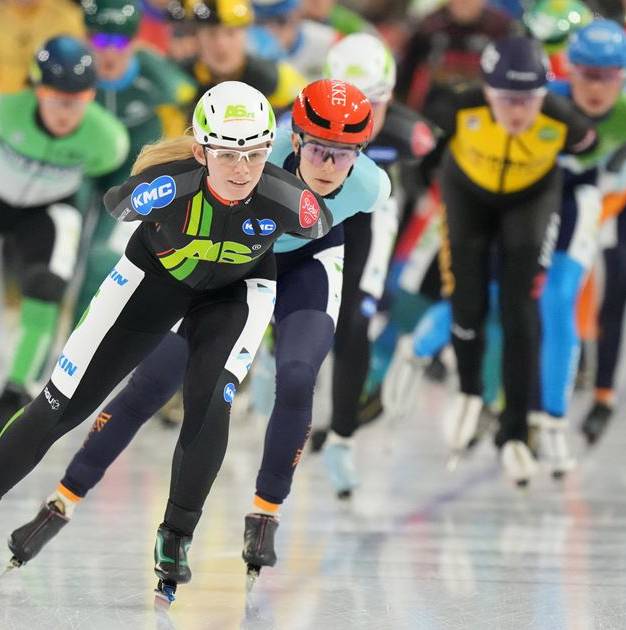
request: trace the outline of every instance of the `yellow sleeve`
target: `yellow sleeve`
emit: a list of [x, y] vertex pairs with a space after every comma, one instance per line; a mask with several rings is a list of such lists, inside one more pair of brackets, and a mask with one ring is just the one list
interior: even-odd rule
[[287, 63], [281, 62], [277, 63], [278, 73], [278, 78], [276, 90], [272, 94], [267, 97], [271, 105], [276, 108], [285, 108], [291, 105], [299, 93], [307, 84], [306, 80], [294, 67]]
[[164, 104], [156, 107], [156, 112], [161, 122], [164, 137], [169, 138], [176, 137], [184, 134], [185, 130], [189, 125], [187, 119], [187, 115], [176, 106], [169, 104]]

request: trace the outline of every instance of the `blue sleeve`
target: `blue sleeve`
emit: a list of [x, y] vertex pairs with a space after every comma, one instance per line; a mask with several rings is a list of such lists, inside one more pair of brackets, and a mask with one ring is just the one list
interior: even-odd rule
[[553, 93], [567, 98], [571, 98], [571, 86], [569, 82], [564, 80], [555, 80], [548, 83], [548, 87], [549, 91]]

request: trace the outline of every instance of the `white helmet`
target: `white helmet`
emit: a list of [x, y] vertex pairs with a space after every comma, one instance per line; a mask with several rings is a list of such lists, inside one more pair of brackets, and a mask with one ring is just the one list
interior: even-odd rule
[[396, 81], [396, 66], [395, 61], [391, 53], [381, 40], [372, 35], [365, 33], [356, 33], [343, 38], [331, 48], [328, 54], [324, 71], [326, 78], [340, 79], [353, 84], [362, 91], [369, 100], [373, 102], [390, 100]]
[[195, 139], [199, 144], [230, 148], [244, 148], [275, 140], [276, 122], [273, 110], [266, 97], [256, 89], [245, 83], [236, 81], [225, 81], [207, 90], [199, 100], [194, 111], [192, 124]]

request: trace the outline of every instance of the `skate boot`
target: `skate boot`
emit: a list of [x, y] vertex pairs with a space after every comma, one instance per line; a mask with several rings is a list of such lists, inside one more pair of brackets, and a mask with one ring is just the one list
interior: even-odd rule
[[159, 579], [155, 594], [155, 606], [168, 608], [175, 599], [176, 585], [188, 583], [191, 579], [192, 574], [188, 564], [187, 554], [192, 541], [192, 537], [179, 534], [169, 528], [162, 523], [158, 528], [154, 552], [155, 565], [154, 570]]
[[425, 368], [430, 359], [416, 356], [414, 351], [412, 335], [404, 335], [399, 340], [393, 357], [383, 383], [381, 394], [383, 407], [391, 417], [401, 417], [411, 412], [414, 406], [416, 392]]
[[179, 389], [174, 395], [161, 409], [157, 414], [163, 426], [167, 428], [180, 428], [183, 419], [184, 413], [182, 395], [182, 389]]
[[429, 380], [436, 383], [444, 383], [447, 379], [448, 375], [448, 371], [447, 367], [438, 354], [436, 354], [424, 369], [424, 375]]
[[448, 464], [450, 471], [454, 469], [476, 434], [483, 403], [481, 396], [457, 393], [450, 409], [444, 418], [444, 434], [446, 442], [450, 450], [450, 458]]
[[328, 429], [317, 429], [312, 431], [310, 440], [310, 444], [311, 452], [316, 453], [322, 450], [327, 438], [328, 434]]
[[275, 566], [277, 559], [274, 547], [275, 534], [279, 524], [278, 517], [267, 514], [250, 513], [245, 516], [244, 544], [242, 557], [247, 566], [248, 590], [250, 590], [258, 577], [263, 566]]
[[51, 501], [43, 505], [33, 520], [13, 531], [8, 540], [8, 546], [13, 555], [9, 564], [14, 567], [19, 567], [34, 558], [42, 549], [70, 520], [64, 513], [62, 503], [55, 501]]
[[353, 438], [344, 438], [332, 432], [323, 451], [323, 459], [332, 484], [336, 492], [339, 499], [347, 499], [351, 497], [353, 491], [358, 485], [358, 481], [354, 464], [353, 449]]
[[599, 439], [607, 428], [613, 412], [613, 408], [601, 402], [595, 402], [593, 407], [587, 415], [581, 426], [581, 430], [587, 442], [588, 446], [594, 445]]
[[32, 401], [32, 397], [23, 386], [14, 383], [8, 382], [0, 395], [0, 420], [4, 420], [9, 418], [15, 414], [20, 409]]
[[359, 403], [358, 418], [359, 426], [362, 426], [374, 421], [382, 415], [384, 410], [382, 400], [382, 386], [378, 385], [374, 390], [363, 395], [362, 399]]
[[566, 434], [568, 426], [566, 419], [562, 418], [556, 418], [546, 414], [544, 420], [542, 429], [541, 450], [543, 456], [546, 460], [550, 469], [553, 479], [561, 479], [575, 467], [575, 461], [570, 453]]
[[537, 465], [536, 461], [527, 445], [523, 442], [519, 440], [508, 440], [503, 446], [500, 453], [501, 462], [507, 477], [513, 481], [520, 488], [526, 488], [537, 471]]

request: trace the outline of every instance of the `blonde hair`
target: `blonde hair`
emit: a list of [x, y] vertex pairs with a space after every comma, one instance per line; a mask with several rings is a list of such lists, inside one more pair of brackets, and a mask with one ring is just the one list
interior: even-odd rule
[[169, 162], [188, 159], [193, 157], [192, 147], [195, 142], [194, 136], [187, 131], [184, 135], [169, 139], [163, 139], [152, 144], [145, 145], [141, 150], [131, 170], [131, 175], [135, 175], [140, 173], [153, 166]]

